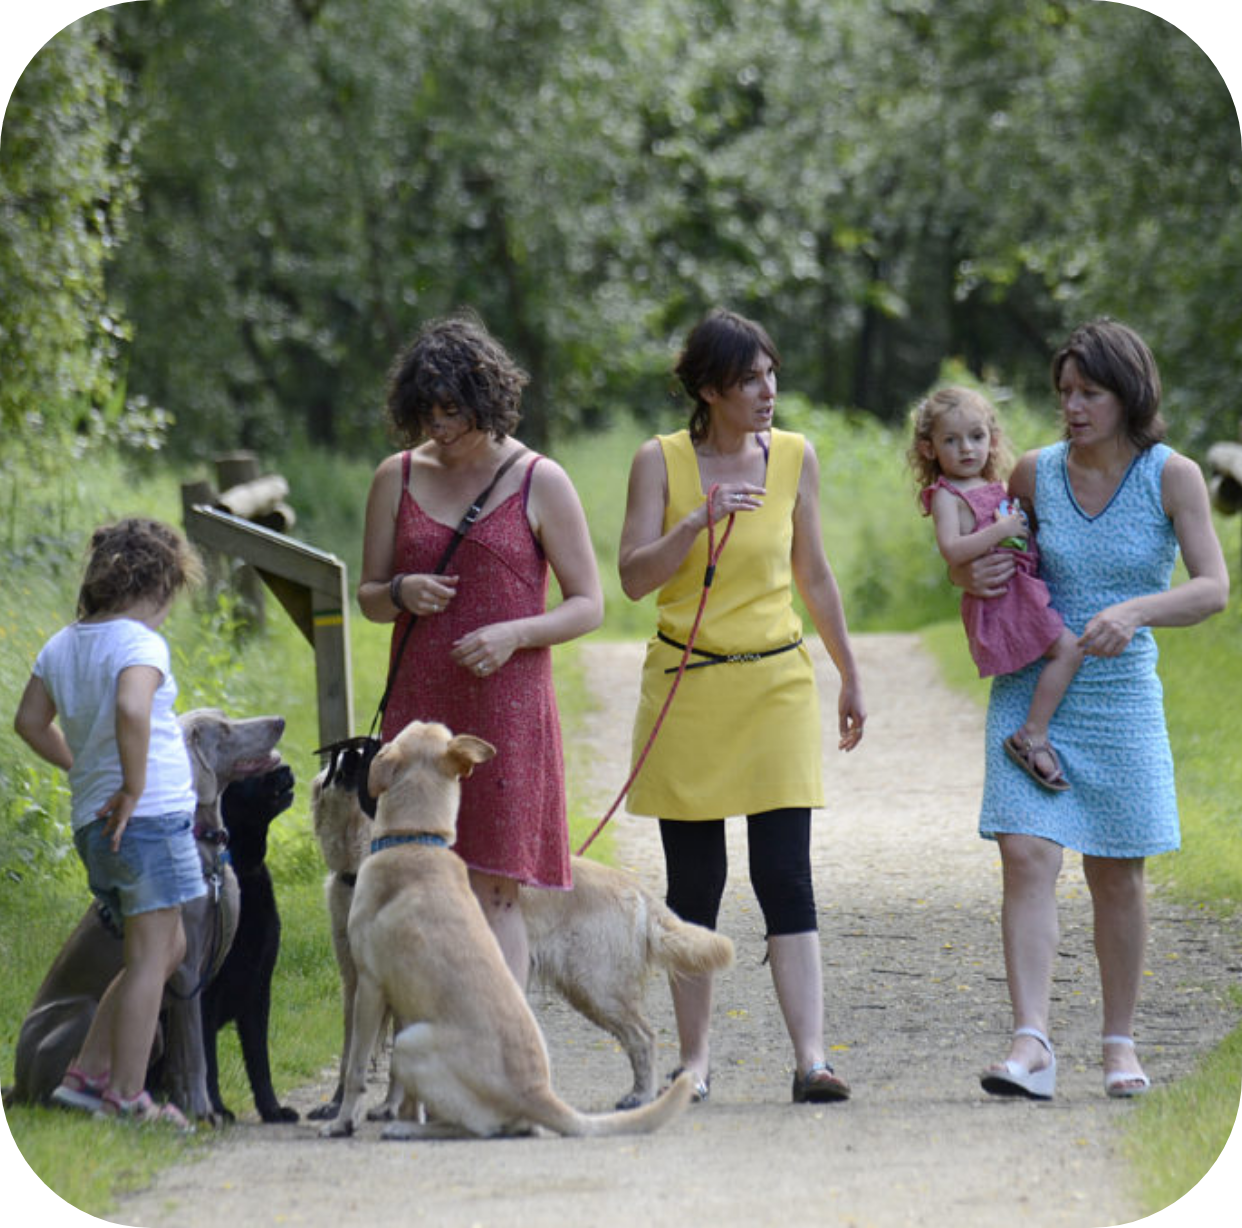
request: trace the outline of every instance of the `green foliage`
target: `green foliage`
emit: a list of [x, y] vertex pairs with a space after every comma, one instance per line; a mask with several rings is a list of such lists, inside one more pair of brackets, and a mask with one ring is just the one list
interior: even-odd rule
[[[1242, 257], [1242, 157], [1233, 102], [1208, 58], [1173, 26], [1139, 9], [1087, 0], [957, 0], [951, 5], [783, 0], [764, 22], [744, 0], [540, 0], [519, 6], [499, 0], [254, 0], [226, 5], [170, 0], [93, 13], [41, 53], [5, 129], [11, 167], [28, 165], [36, 190], [18, 199], [19, 236], [21, 310], [51, 312], [5, 366], [15, 422], [46, 406], [29, 382], [89, 356], [74, 417], [130, 403], [104, 394], [115, 342], [133, 322], [125, 358], [128, 393], [147, 400], [138, 425], [179, 423], [170, 445], [190, 456], [239, 445], [273, 453], [296, 429], [315, 442], [377, 453], [384, 370], [417, 322], [466, 302], [478, 309], [531, 373], [525, 434], [536, 445], [627, 411], [648, 422], [658, 413], [671, 346], [704, 308], [722, 301], [763, 318], [812, 401], [859, 408], [894, 424], [948, 356], [1046, 396], [1048, 350], [1075, 321], [1104, 311], [1130, 319], [1151, 339], [1162, 365], [1176, 438], [1194, 444], [1237, 429], [1229, 382], [1242, 354], [1242, 321], [1227, 310]], [[100, 309], [99, 257], [81, 277], [75, 244], [93, 242], [104, 225], [118, 310]], [[882, 608], [891, 604], [886, 577], [874, 574], [859, 597]], [[97, 222], [86, 184], [103, 183], [104, 222]], [[121, 214], [137, 174], [141, 208]]]
[[125, 220], [134, 195], [133, 140], [122, 119], [126, 96], [122, 78], [107, 48], [111, 17], [102, 12], [63, 31], [37, 55], [18, 82], [5, 113], [0, 158], [0, 322], [0, 457], [33, 446], [50, 449], [106, 417], [122, 415], [114, 394], [114, 364], [129, 329], [105, 285], [106, 263], [125, 237]]

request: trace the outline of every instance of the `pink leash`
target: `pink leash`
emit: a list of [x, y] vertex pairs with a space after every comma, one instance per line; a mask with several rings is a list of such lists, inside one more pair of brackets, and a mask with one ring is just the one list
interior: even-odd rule
[[646, 743], [630, 775], [606, 814], [577, 851], [577, 856], [582, 856], [614, 815], [643, 766], [659, 732], [685, 672], [702, 619], [719, 558], [723, 551], [733, 527], [736, 513], [731, 513], [718, 547], [715, 542], [715, 525], [712, 514], [712, 498], [719, 486], [713, 485], [707, 495], [708, 523], [708, 558], [699, 605], [677, 672], [663, 705]]

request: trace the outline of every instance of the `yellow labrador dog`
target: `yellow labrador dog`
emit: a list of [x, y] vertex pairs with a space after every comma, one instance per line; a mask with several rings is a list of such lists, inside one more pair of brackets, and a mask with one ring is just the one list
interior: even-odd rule
[[[529, 938], [532, 982], [553, 990], [590, 1021], [612, 1034], [624, 1048], [633, 1071], [633, 1087], [615, 1106], [630, 1110], [653, 1099], [657, 1086], [655, 1032], [644, 1013], [645, 988], [651, 972], [658, 968], [674, 975], [696, 975], [723, 970], [733, 964], [734, 946], [728, 938], [680, 919], [634, 875], [584, 858], [572, 858], [573, 890], [522, 889], [519, 899]], [[357, 974], [349, 948], [347, 921], [358, 871], [369, 850], [373, 825], [356, 800], [362, 757], [355, 751], [346, 751], [312, 783], [311, 810], [315, 834], [329, 871], [325, 889], [334, 948], [341, 978], [344, 1024], [341, 1076], [333, 1099], [310, 1114], [321, 1121], [337, 1115], [343, 1089], [344, 1068], [350, 1046]], [[394, 1115], [401, 1091], [394, 1092], [379, 1115]]]
[[653, 1102], [631, 1111], [593, 1115], [580, 1113], [559, 1099], [552, 1088], [545, 1041], [470, 888], [464, 862], [453, 851], [461, 779], [496, 753], [488, 743], [468, 735], [455, 736], [442, 724], [413, 722], [377, 754], [370, 767], [369, 786], [378, 801], [371, 851], [358, 872], [348, 923], [349, 943], [358, 978], [343, 1100], [337, 1118], [324, 1128], [324, 1135], [348, 1135], [362, 1122], [366, 1068], [387, 1010], [406, 1024], [395, 1037], [390, 1068], [408, 1103], [422, 1102], [435, 1123], [399, 1122], [385, 1134], [397, 1137], [440, 1136], [449, 1131], [484, 1137], [529, 1132], [536, 1127], [574, 1136], [651, 1132], [675, 1118], [692, 1099], [693, 1074], [684, 1074]]

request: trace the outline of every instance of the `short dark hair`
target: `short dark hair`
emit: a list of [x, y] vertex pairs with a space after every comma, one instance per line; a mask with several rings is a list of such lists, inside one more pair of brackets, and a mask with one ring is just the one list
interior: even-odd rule
[[1059, 394], [1062, 370], [1066, 361], [1072, 358], [1082, 375], [1117, 396], [1123, 407], [1127, 436], [1138, 449], [1145, 450], [1164, 439], [1167, 427], [1159, 411], [1162, 392], [1160, 376], [1151, 350], [1135, 330], [1109, 317], [1101, 317], [1077, 327], [1055, 355], [1052, 364], [1053, 389]]
[[761, 325], [727, 309], [716, 308], [705, 317], [689, 332], [674, 370], [685, 391], [694, 403], [689, 429], [692, 440], [697, 443], [705, 437], [710, 418], [709, 407], [700, 394], [705, 387], [722, 392], [736, 385], [750, 370], [758, 352], [766, 353], [777, 370], [780, 366], [780, 357], [773, 341]]
[[489, 431], [497, 440], [511, 434], [520, 420], [521, 391], [530, 379], [493, 337], [475, 312], [463, 309], [446, 318], [426, 322], [390, 368], [388, 376], [387, 409], [390, 420], [405, 443], [415, 443], [425, 434], [425, 424], [434, 406], [453, 407], [470, 416], [474, 427]]

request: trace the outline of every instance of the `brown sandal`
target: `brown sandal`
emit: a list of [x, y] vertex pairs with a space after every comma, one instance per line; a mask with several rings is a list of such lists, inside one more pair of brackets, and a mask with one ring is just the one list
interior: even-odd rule
[[[1064, 774], [1058, 756], [1047, 741], [1035, 742], [1028, 738], [1020, 738], [1016, 733], [1006, 738], [1003, 744], [1005, 752], [1010, 759], [1042, 787], [1054, 792], [1064, 792], [1072, 787]], [[1040, 754], [1048, 756], [1053, 765], [1053, 775], [1047, 776], [1041, 773], [1036, 765], [1035, 757]]]

